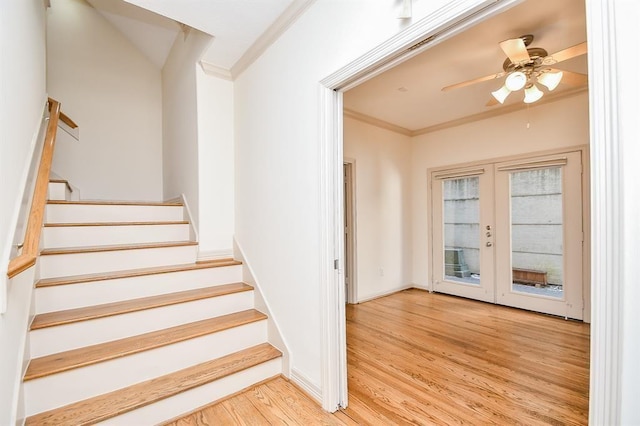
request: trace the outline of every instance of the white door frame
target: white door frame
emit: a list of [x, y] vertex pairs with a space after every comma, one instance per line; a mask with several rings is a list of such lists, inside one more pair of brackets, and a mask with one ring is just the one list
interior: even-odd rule
[[[619, 271], [624, 270], [623, 256], [613, 256], [624, 252], [621, 199], [620, 168], [621, 164], [617, 99], [617, 59], [615, 45], [615, 0], [586, 1], [588, 45], [591, 167], [591, 280], [598, 283], [592, 290], [592, 315], [589, 419], [592, 424], [619, 424], [620, 414], [619, 396], [621, 387], [621, 367], [622, 331], [618, 325], [623, 323], [622, 296]], [[321, 81], [319, 86], [320, 110], [320, 138], [319, 157], [320, 179], [320, 265], [322, 320], [322, 402], [325, 409], [331, 411], [347, 405], [346, 355], [344, 280], [339, 263], [344, 260], [342, 177], [343, 151], [342, 126], [342, 92], [392, 67], [449, 36], [462, 31], [469, 26], [518, 2], [518, 0], [489, 1], [473, 0], [452, 0], [444, 7], [410, 26], [374, 49]], [[406, 49], [435, 34], [440, 34], [434, 40], [409, 53]]]

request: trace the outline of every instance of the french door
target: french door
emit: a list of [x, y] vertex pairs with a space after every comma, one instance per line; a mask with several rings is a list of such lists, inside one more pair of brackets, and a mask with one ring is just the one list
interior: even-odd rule
[[578, 319], [583, 317], [582, 247], [583, 243], [582, 198], [582, 151], [575, 151], [555, 155], [534, 157], [506, 162], [487, 163], [472, 167], [435, 171], [431, 172], [432, 204], [432, 278], [434, 291], [510, 306]]

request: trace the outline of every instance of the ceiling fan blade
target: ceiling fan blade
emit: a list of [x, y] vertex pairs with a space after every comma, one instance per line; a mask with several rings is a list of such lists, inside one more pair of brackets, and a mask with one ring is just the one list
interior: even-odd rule
[[587, 42], [584, 42], [573, 46], [557, 52], [550, 55], [548, 55], [554, 59], [555, 63], [567, 60], [587, 53]]
[[504, 71], [499, 73], [490, 75], [458, 83], [444, 87], [440, 90], [446, 91], [463, 87], [471, 85], [477, 83], [485, 81], [493, 80], [501, 77], [505, 75]]
[[565, 84], [578, 87], [580, 86], [584, 86], [588, 84], [588, 75], [564, 70], [556, 69], [551, 69], [552, 72], [562, 72], [563, 76], [560, 82], [561, 84]]
[[508, 56], [512, 63], [516, 64], [530, 61], [530, 57], [524, 42], [522, 38], [512, 39], [506, 40], [500, 43], [499, 44], [503, 51]]
[[489, 107], [499, 104], [499, 101], [493, 97], [491, 97], [487, 103], [485, 104], [488, 108]]

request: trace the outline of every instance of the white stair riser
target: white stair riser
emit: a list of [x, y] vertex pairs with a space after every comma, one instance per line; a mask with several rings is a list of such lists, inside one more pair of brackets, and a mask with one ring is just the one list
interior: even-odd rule
[[148, 424], [159, 424], [168, 419], [172, 419], [209, 404], [215, 401], [244, 390], [258, 383], [282, 374], [282, 362], [279, 358], [258, 365], [196, 388], [186, 391], [138, 409], [99, 423], [102, 426], [126, 426]]
[[29, 381], [25, 383], [25, 396], [27, 415], [31, 415], [112, 391], [214, 359], [266, 342], [267, 337], [266, 320], [207, 335], [147, 351]]
[[35, 299], [36, 313], [42, 313], [77, 308], [156, 295], [188, 290], [242, 281], [242, 265], [184, 271], [133, 277], [39, 288], [35, 289]]
[[91, 252], [68, 254], [46, 255], [40, 256], [39, 261], [40, 278], [48, 278], [117, 271], [122, 270], [183, 264], [195, 262], [197, 255], [197, 245], [167, 247], [143, 249], [121, 250], [98, 252]]
[[48, 187], [48, 195], [47, 199], [52, 200], [59, 200], [66, 201], [71, 199], [71, 193], [68, 188], [66, 184], [61, 182], [49, 182]]
[[186, 241], [190, 239], [189, 224], [155, 224], [153, 225], [131, 225], [109, 226], [98, 226], [44, 227], [42, 241], [43, 248], [55, 248], [89, 246], [146, 243], [180, 241]]
[[81, 204], [48, 204], [46, 208], [46, 223], [82, 223], [105, 222], [136, 222], [185, 220], [183, 206], [159, 206], [137, 205], [103, 205]]
[[34, 330], [29, 333], [31, 357], [37, 357], [141, 334], [205, 319], [228, 314], [253, 308], [254, 297], [253, 292], [249, 291], [161, 307], [102, 318]]

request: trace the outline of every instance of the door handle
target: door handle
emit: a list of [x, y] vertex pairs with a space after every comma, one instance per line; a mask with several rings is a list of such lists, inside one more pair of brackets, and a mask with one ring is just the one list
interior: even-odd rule
[[492, 242], [487, 242], [486, 245], [487, 247], [491, 247], [493, 245]]

